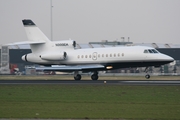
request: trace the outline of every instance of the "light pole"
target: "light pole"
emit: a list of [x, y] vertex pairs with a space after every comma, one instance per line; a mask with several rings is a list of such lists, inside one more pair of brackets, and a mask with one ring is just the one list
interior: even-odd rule
[[53, 8], [52, 4], [52, 0], [50, 0], [50, 19], [51, 31], [51, 41], [53, 41], [53, 21], [52, 8]]

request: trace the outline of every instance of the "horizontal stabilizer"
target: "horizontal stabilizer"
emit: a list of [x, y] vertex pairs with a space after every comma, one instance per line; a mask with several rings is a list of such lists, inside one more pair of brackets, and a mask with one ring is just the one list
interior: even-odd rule
[[35, 69], [38, 71], [58, 71], [66, 72], [70, 71], [68, 72], [73, 71], [88, 71], [99, 70], [104, 69], [104, 66], [102, 65], [97, 64], [93, 65], [84, 65], [70, 66], [64, 66], [50, 67], [36, 67]]
[[44, 41], [21, 41], [23, 42], [18, 42], [6, 44], [4, 44], [8, 46], [13, 45], [21, 45], [30, 44], [28, 45], [35, 44], [44, 44], [46, 42]]

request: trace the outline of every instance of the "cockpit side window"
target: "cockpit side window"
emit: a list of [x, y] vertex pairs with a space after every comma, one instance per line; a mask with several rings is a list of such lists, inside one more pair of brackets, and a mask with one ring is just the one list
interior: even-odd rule
[[144, 50], [144, 53], [149, 53], [148, 50]]

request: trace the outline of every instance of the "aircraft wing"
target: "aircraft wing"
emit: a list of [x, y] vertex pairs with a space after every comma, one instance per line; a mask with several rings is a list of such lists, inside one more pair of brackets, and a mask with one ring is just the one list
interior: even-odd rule
[[69, 66], [63, 66], [49, 67], [36, 67], [35, 69], [38, 71], [60, 71], [64, 72], [77, 71], [89, 71], [98, 70], [102, 70], [106, 67], [103, 65], [98, 64], [94, 64], [92, 65], [83, 65]]

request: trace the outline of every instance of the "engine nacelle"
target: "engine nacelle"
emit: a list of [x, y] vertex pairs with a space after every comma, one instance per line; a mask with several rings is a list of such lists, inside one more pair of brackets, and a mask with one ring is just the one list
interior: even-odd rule
[[41, 55], [36, 55], [32, 53], [27, 54], [22, 56], [22, 60], [28, 62], [39, 63], [43, 63], [45, 59], [46, 60], [53, 61], [58, 61], [65, 60], [67, 57], [67, 53], [63, 51], [59, 52], [53, 53], [45, 53]]
[[40, 57], [32, 53], [30, 53], [22, 56], [22, 60], [28, 62], [39, 63], [41, 60], [41, 58], [38, 58]]
[[63, 51], [62, 52], [48, 53], [47, 53], [40, 55], [40, 58], [44, 60], [53, 60], [51, 61], [65, 60], [67, 57], [67, 53]]

